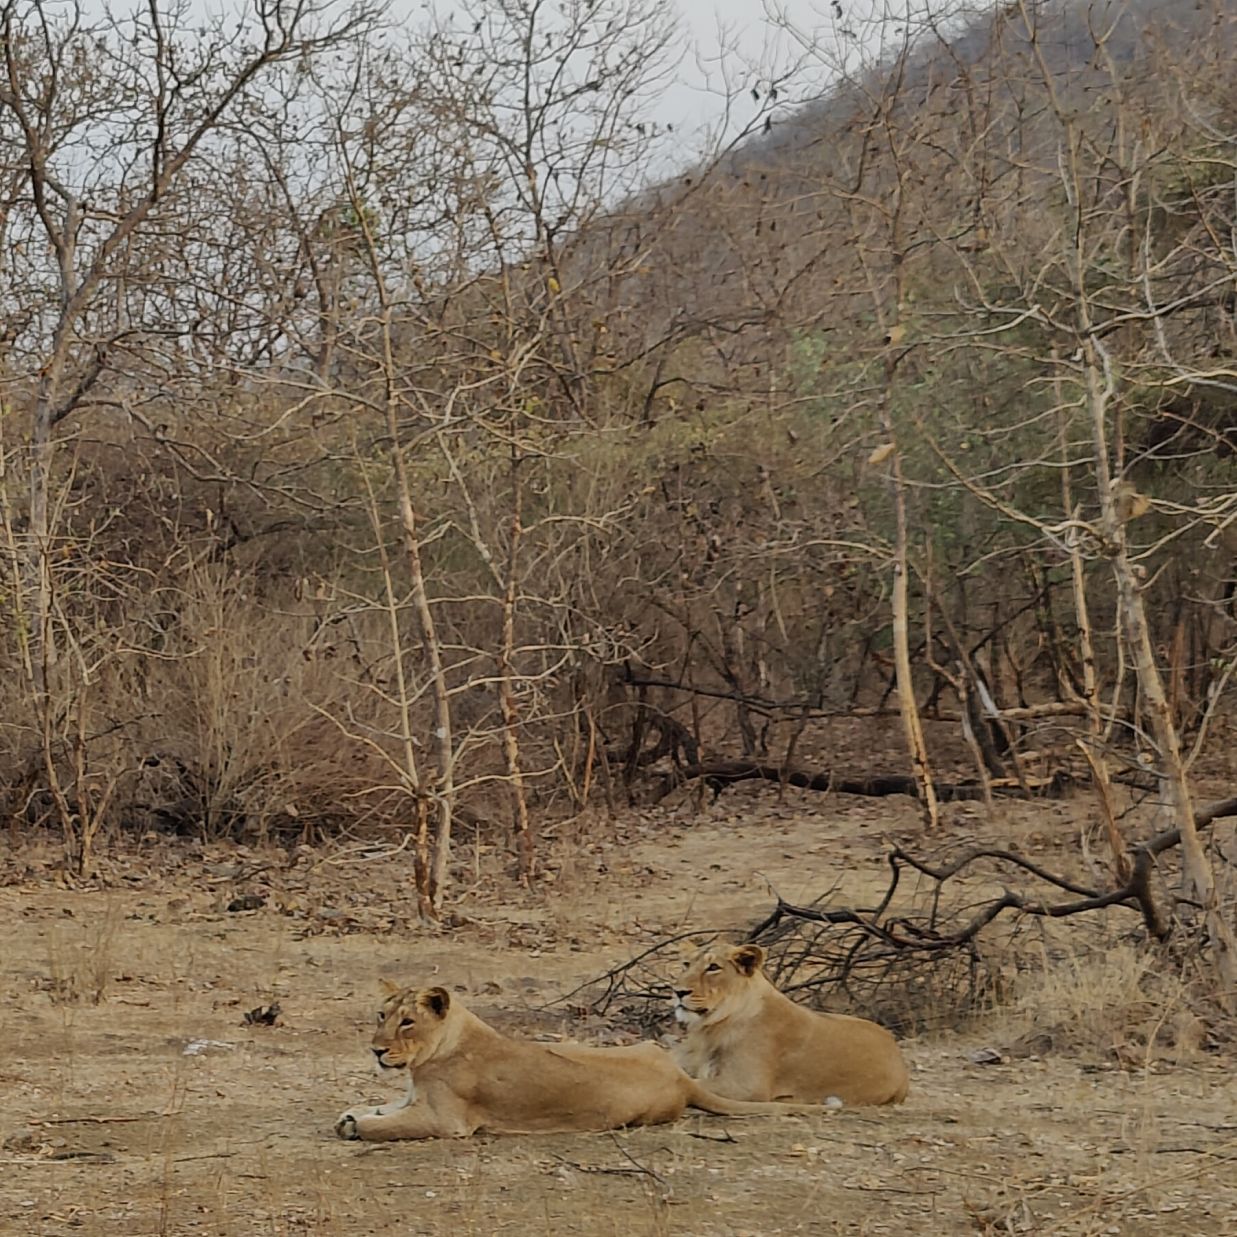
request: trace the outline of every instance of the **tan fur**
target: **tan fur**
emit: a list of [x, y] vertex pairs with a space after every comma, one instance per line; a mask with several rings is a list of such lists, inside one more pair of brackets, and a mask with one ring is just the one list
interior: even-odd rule
[[687, 1073], [707, 1083], [716, 1093], [740, 1100], [824, 1103], [834, 1097], [847, 1105], [874, 1105], [903, 1102], [908, 1092], [908, 1072], [894, 1037], [884, 1028], [861, 1018], [810, 1011], [779, 992], [762, 972], [764, 951], [756, 945], [710, 947], [692, 961], [676, 986], [675, 1016], [689, 1027], [674, 1056]]
[[650, 1042], [630, 1047], [597, 1048], [573, 1043], [546, 1044], [508, 1039], [476, 1017], [443, 988], [417, 989], [384, 985], [387, 991], [371, 1046], [382, 1070], [408, 1079], [408, 1098], [379, 1108], [352, 1109], [341, 1115], [334, 1128], [341, 1138], [371, 1141], [468, 1136], [476, 1132], [511, 1133], [589, 1131], [674, 1121], [689, 1107], [731, 1116], [789, 1114], [805, 1111], [803, 1106], [742, 1102], [719, 1097], [684, 1073], [665, 1050]]

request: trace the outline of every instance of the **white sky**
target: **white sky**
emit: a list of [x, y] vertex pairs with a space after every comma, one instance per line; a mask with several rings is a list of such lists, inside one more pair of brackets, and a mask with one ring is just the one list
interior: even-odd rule
[[[834, 32], [840, 27], [855, 35], [844, 44], [853, 52], [861, 48], [865, 56], [879, 54], [882, 38], [895, 37], [901, 15], [916, 11], [943, 12], [959, 0], [836, 0], [743, 0], [664, 0], [665, 7], [678, 13], [686, 52], [658, 107], [659, 119], [670, 120], [689, 143], [692, 133], [719, 122], [725, 109], [724, 98], [727, 89], [739, 97], [732, 128], [750, 120], [755, 109], [748, 95], [750, 88], [798, 63], [800, 89], [780, 92], [785, 101], [821, 93], [830, 77], [819, 58], [770, 20], [777, 15], [829, 56], [840, 48]], [[462, 0], [390, 0], [393, 13], [423, 14], [430, 5], [443, 15], [462, 6]]]
[[[770, 76], [781, 78], [777, 111], [797, 101], [820, 96], [833, 76], [827, 65], [842, 53], [851, 59], [879, 57], [890, 41], [896, 41], [907, 12], [940, 14], [964, 0], [660, 0], [666, 10], [678, 13], [683, 55], [649, 118], [674, 124], [657, 162], [669, 165], [689, 160], [704, 147], [706, 134], [715, 137], [720, 129], [729, 138], [749, 125], [763, 122], [763, 114], [749, 93], [755, 85], [765, 97]], [[389, 18], [419, 26], [435, 11], [443, 17], [468, 7], [480, 11], [486, 0], [386, 0]], [[184, 4], [189, 14], [251, 10], [255, 0], [156, 0], [162, 9]], [[91, 18], [108, 9], [119, 16], [144, 7], [150, 0], [77, 0]], [[553, 13], [563, 0], [545, 0], [546, 13]], [[996, 1], [966, 0], [972, 8]], [[786, 72], [795, 69], [793, 84], [786, 84]], [[68, 7], [75, 0], [48, 0]]]
[[[687, 52], [665, 94], [666, 119], [673, 119], [677, 130], [689, 131], [718, 119], [723, 111], [722, 93], [727, 84], [736, 94], [748, 91], [758, 77], [783, 70], [797, 61], [805, 68], [804, 84], [813, 95], [826, 87], [828, 75], [816, 58], [770, 20], [776, 14], [829, 53], [837, 49], [836, 28], [849, 28], [857, 37], [847, 41], [852, 51], [861, 46], [866, 56], [878, 53], [882, 33], [887, 37], [907, 11], [940, 13], [959, 4], [961, 0], [662, 0], [666, 9], [677, 12]], [[462, 9], [470, 0], [387, 0], [389, 16], [419, 25], [434, 10], [443, 15]], [[163, 8], [185, 3], [190, 13], [249, 9], [254, 0], [157, 0]], [[144, 7], [149, 0], [77, 0], [89, 16], [108, 8], [119, 15]], [[996, 0], [969, 0], [974, 8]], [[763, 63], [764, 73], [747, 71]], [[472, 7], [480, 7], [486, 0], [471, 0]], [[549, 0], [547, 10], [557, 8], [556, 0]], [[63, 0], [65, 9], [74, 1]]]
[[[758, 62], [779, 46], [785, 49], [788, 41], [770, 28], [765, 0], [662, 0], [666, 10], [678, 13], [684, 53], [674, 79], [667, 84], [658, 118], [674, 122], [676, 130], [685, 134], [717, 120], [724, 110], [723, 93], [727, 82], [737, 91], [748, 91], [755, 75], [744, 70], [742, 62]], [[406, 14], [414, 22], [432, 8], [442, 15], [482, 6], [485, 0], [389, 0], [392, 15]], [[810, 30], [822, 24], [821, 12], [829, 13], [831, 0], [769, 0], [798, 25]], [[849, 0], [851, 6], [866, 7], [878, 0]]]

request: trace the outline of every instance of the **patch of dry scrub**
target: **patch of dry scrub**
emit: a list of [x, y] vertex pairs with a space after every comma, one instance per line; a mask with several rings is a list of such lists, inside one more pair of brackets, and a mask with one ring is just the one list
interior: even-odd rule
[[[82, 614], [77, 625], [78, 649], [113, 648], [85, 677], [63, 670], [51, 679], [49, 744], [72, 808], [77, 802], [76, 744], [82, 735], [85, 776], [93, 792], [109, 786], [104, 833], [175, 833], [213, 838], [313, 837], [390, 817], [384, 809], [395, 792], [389, 761], [391, 722], [382, 696], [385, 668], [382, 643], [368, 638], [365, 614], [335, 627], [323, 626], [311, 600], [272, 599], [249, 573], [203, 565], [185, 573], [183, 583], [127, 598], [124, 616]], [[0, 745], [8, 769], [25, 773], [7, 780], [4, 808], [11, 829], [57, 824], [55, 805], [44, 784], [42, 739], [27, 685], [13, 675], [0, 686]]]
[[1187, 1063], [1220, 1046], [1225, 1027], [1208, 995], [1206, 984], [1191, 973], [1193, 968], [1167, 950], [1126, 939], [1091, 942], [1058, 931], [1053, 946], [1043, 939], [1035, 957], [1022, 957], [1017, 975], [997, 1016], [1005, 1035], [1025, 1050], [1063, 1053], [1135, 1069], [1161, 1062]]

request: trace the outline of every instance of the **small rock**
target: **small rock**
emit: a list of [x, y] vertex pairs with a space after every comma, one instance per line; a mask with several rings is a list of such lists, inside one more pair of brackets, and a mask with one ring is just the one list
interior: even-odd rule
[[243, 1020], [245, 1025], [276, 1026], [282, 1012], [279, 1002], [274, 1002], [268, 1006], [260, 1006], [245, 1012]]
[[38, 1144], [39, 1140], [37, 1135], [33, 1129], [23, 1127], [6, 1136], [0, 1146], [7, 1151], [28, 1151], [34, 1149]]
[[208, 1039], [193, 1039], [185, 1045], [182, 1055], [187, 1056], [200, 1056], [209, 1050], [218, 1049], [231, 1051], [234, 1047], [232, 1043]]
[[967, 1059], [973, 1064], [980, 1065], [1001, 1064], [1006, 1060], [999, 1050], [989, 1047], [985, 1047], [967, 1053]]

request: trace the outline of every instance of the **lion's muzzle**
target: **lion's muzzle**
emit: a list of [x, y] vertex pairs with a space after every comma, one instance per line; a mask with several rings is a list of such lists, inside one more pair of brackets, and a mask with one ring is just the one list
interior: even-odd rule
[[686, 1004], [686, 1000], [691, 994], [690, 990], [675, 991], [672, 1001], [673, 1016], [676, 1022], [683, 1025], [690, 1025], [700, 1019], [706, 1011], [694, 1010]]

